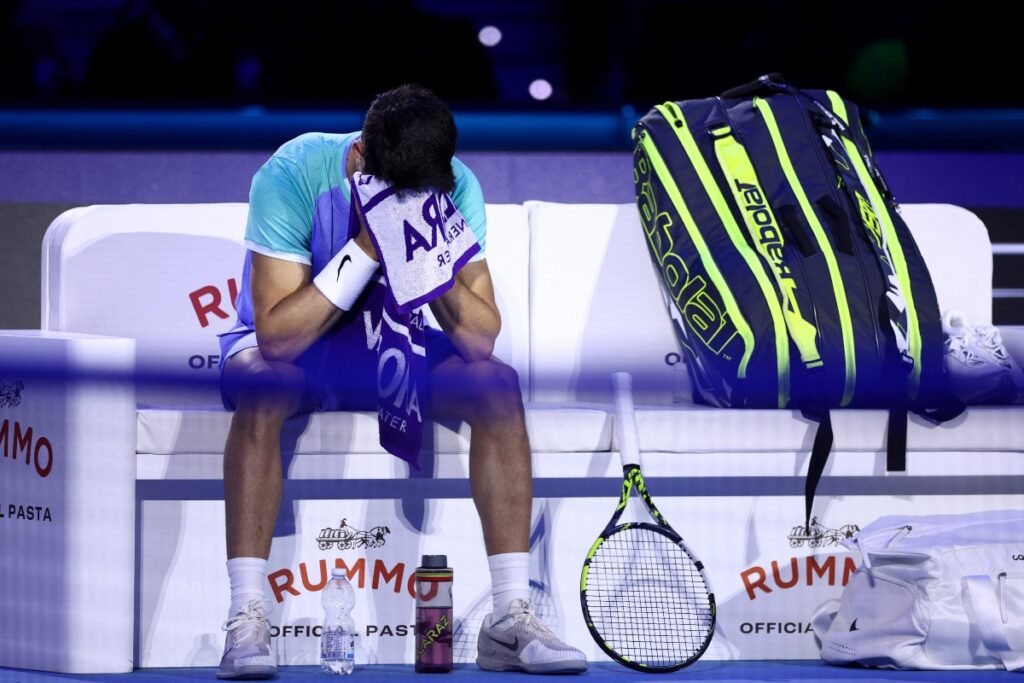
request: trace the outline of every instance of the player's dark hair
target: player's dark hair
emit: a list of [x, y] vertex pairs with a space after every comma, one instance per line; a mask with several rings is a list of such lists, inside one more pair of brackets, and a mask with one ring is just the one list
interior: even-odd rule
[[455, 150], [457, 131], [453, 118], [447, 106], [430, 90], [416, 84], [407, 84], [378, 95], [367, 112], [362, 131], [365, 164], [364, 171], [390, 183], [400, 190], [418, 190], [435, 189], [446, 192], [453, 192], [455, 183], [451, 163]]

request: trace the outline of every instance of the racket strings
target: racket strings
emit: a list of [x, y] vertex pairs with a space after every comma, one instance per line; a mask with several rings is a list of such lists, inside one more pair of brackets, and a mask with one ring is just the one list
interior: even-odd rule
[[702, 574], [684, 548], [666, 536], [650, 529], [631, 527], [613, 534], [603, 542], [590, 562], [585, 599], [592, 623], [607, 645], [618, 654], [635, 662], [652, 666], [672, 666], [688, 661], [702, 651], [711, 634], [713, 619], [710, 594]]

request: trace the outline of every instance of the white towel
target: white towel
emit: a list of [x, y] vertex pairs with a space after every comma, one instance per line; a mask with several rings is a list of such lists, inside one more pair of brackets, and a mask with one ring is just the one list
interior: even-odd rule
[[473, 232], [447, 193], [431, 191], [398, 191], [385, 181], [357, 172], [351, 180], [352, 197], [364, 219], [377, 250], [390, 293], [399, 312], [407, 313], [440, 296], [453, 286], [455, 274], [481, 249]]

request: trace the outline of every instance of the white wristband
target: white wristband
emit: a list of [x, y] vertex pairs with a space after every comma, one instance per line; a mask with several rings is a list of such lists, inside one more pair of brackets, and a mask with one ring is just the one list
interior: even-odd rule
[[347, 311], [351, 310], [369, 282], [377, 272], [379, 264], [365, 253], [361, 247], [353, 240], [349, 240], [344, 246], [313, 279], [313, 283], [327, 299], [340, 309]]

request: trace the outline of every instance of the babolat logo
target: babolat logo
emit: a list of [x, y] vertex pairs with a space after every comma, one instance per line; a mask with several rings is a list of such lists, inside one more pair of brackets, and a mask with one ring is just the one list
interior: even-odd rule
[[743, 209], [757, 228], [756, 238], [758, 242], [759, 251], [767, 257], [780, 277], [787, 278], [792, 278], [790, 270], [784, 263], [784, 242], [780, 231], [776, 224], [774, 217], [765, 200], [762, 190], [754, 184], [742, 183], [736, 179], [735, 184], [738, 192], [744, 199]]
[[[692, 333], [713, 353], [728, 360], [743, 355], [743, 349], [729, 349], [730, 342], [741, 339], [735, 324], [727, 312], [720, 293], [701, 274], [692, 272], [683, 256], [685, 227], [675, 224], [675, 217], [667, 211], [659, 210], [651, 162], [643, 146], [644, 135], [640, 135], [634, 151], [634, 177], [636, 189], [636, 199], [640, 217], [650, 248], [662, 274], [663, 281], [679, 313], [685, 322], [688, 333]], [[681, 237], [677, 240], [673, 237], [674, 232]]]
[[734, 182], [734, 197], [745, 213], [744, 220], [748, 230], [756, 244], [757, 251], [771, 266], [774, 278], [782, 295], [783, 312], [788, 330], [798, 349], [802, 362], [809, 368], [822, 366], [816, 343], [817, 331], [813, 325], [803, 318], [796, 296], [797, 284], [785, 262], [784, 243], [781, 231], [761, 188], [752, 182], [745, 183], [737, 179]]
[[1024, 554], [1017, 554], [1013, 555], [1013, 560], [1016, 561], [1024, 561]]
[[11, 382], [0, 382], [0, 407], [18, 407], [22, 401], [21, 393], [24, 388], [24, 383], [20, 380], [15, 380]]
[[389, 527], [383, 525], [379, 525], [364, 531], [350, 526], [343, 517], [338, 528], [327, 527], [321, 530], [316, 540], [320, 550], [328, 550], [336, 545], [338, 550], [345, 550], [359, 548], [376, 548], [383, 547], [386, 542], [386, 536], [391, 533]]

